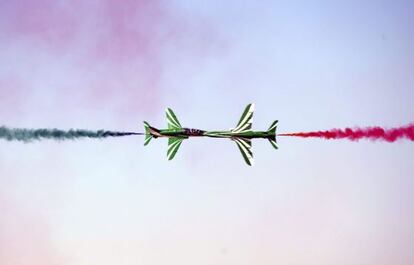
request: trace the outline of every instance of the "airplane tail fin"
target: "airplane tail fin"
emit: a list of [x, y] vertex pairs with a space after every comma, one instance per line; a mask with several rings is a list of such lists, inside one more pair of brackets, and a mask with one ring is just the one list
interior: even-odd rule
[[278, 149], [276, 139], [276, 132], [278, 120], [275, 120], [270, 126], [268, 130], [267, 131], [268, 135], [268, 139], [272, 146], [276, 149]]
[[150, 126], [148, 122], [144, 121], [145, 136], [144, 145], [145, 146], [149, 144], [149, 143], [153, 137], [153, 136], [150, 131]]

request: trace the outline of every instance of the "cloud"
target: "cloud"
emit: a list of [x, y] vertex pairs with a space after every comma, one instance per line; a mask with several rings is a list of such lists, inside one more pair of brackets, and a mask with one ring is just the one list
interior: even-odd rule
[[21, 1], [11, 1], [2, 4], [2, 12], [3, 22], [8, 32], [8, 38], [15, 41], [19, 39], [24, 41], [35, 42], [41, 46], [61, 52], [68, 51], [76, 47], [84, 49], [87, 54], [92, 54], [102, 59], [110, 58], [127, 60], [135, 56], [148, 54], [155, 45], [160, 28], [167, 25], [167, 21], [171, 23], [173, 19], [166, 11], [159, 1], [149, 1], [145, 0], [137, 1], [128, 0], [120, 4], [116, 1], [109, 0], [99, 1], [60, 1], [46, 0], [34, 1], [25, 0]]
[[[23, 100], [34, 109], [49, 104], [48, 108], [59, 107], [62, 111], [75, 105], [87, 109], [109, 107], [121, 114], [151, 109], [158, 106], [163, 90], [162, 79], [165, 72], [175, 67], [174, 63], [167, 59], [172, 52], [177, 61], [193, 61], [198, 63], [207, 55], [208, 46], [214, 44], [216, 32], [206, 20], [181, 11], [170, 3], [158, 0], [127, 0], [121, 2], [112, 0], [94, 1], [66, 1], [44, 0], [35, 1], [23, 0], [21, 1], [8, 1], [0, 3], [0, 27], [3, 37], [0, 41], [1, 55], [4, 60], [0, 65], [0, 69], [5, 68], [4, 75], [14, 75], [29, 90], [35, 94], [29, 97], [19, 88], [15, 93], [21, 97], [15, 100]], [[0, 73], [0, 84], [4, 77]]]

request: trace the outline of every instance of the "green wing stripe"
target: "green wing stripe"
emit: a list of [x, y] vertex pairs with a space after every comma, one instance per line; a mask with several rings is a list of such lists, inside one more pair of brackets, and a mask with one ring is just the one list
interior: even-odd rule
[[168, 156], [170, 155], [172, 151], [175, 147], [176, 145], [180, 144], [181, 141], [177, 141], [173, 143], [168, 146], [167, 155]]
[[184, 138], [169, 138], [168, 141], [168, 145], [167, 156], [168, 160], [172, 160], [176, 154]]
[[237, 142], [236, 142], [243, 157], [246, 163], [250, 166], [254, 164], [254, 160], [253, 159], [249, 154], [249, 152], [245, 149], [243, 145], [242, 145]]
[[172, 117], [170, 113], [169, 115], [169, 112], [166, 112], [167, 119], [168, 125], [170, 128], [171, 126], [174, 127], [178, 128], [180, 127]]
[[238, 126], [240, 125], [246, 116], [249, 111], [250, 108], [252, 104], [248, 104], [245, 109], [237, 125]]
[[236, 128], [232, 130], [232, 131], [237, 133], [246, 131], [251, 129], [251, 127], [253, 116], [254, 108], [254, 104], [249, 104], [245, 109]]
[[242, 120], [239, 123], [237, 127], [238, 128], [239, 128], [245, 124], [249, 122], [248, 121], [252, 118], [252, 114], [254, 113], [251, 112], [247, 112], [249, 113], [246, 113]]
[[180, 140], [176, 142], [172, 145], [171, 144], [171, 149], [170, 147], [167, 153], [167, 156], [168, 160], [172, 160], [175, 156], [182, 142], [182, 140]]
[[170, 128], [180, 128], [182, 127], [173, 111], [169, 108], [166, 109], [166, 115], [169, 129]]
[[254, 165], [254, 161], [253, 156], [251, 149], [251, 141], [247, 139], [236, 138], [232, 139], [235, 141], [246, 163], [250, 166]]
[[180, 142], [174, 149], [168, 158], [168, 160], [172, 160], [175, 156], [181, 144]]
[[251, 130], [252, 125], [251, 122], [252, 119], [250, 118], [244, 125], [235, 129], [234, 132], [240, 133], [238, 132], [244, 132], [250, 130]]
[[244, 151], [240, 146], [238, 143], [238, 147], [246, 163], [250, 166], [251, 166], [250, 160], [249, 159], [246, 155]]
[[173, 146], [183, 140], [181, 138], [173, 137], [172, 138], [168, 138], [168, 148], [167, 155], [168, 155], [173, 147]]
[[178, 147], [181, 145], [181, 141], [176, 143], [172, 145], [171, 146], [170, 150], [169, 148], [167, 153], [168, 159], [169, 160], [173, 159], [174, 156], [177, 151]]
[[235, 141], [241, 144], [251, 153], [251, 140], [242, 138], [236, 138]]

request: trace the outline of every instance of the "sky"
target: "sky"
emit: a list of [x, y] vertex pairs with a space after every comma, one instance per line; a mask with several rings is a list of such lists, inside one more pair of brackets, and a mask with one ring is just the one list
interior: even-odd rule
[[[165, 108], [171, 106], [183, 126], [210, 130], [227, 129], [235, 126], [245, 106], [253, 101], [256, 105], [253, 128], [259, 130], [266, 129], [274, 119], [279, 119], [278, 133], [361, 126], [398, 126], [413, 123], [414, 81], [414, 4], [409, 1], [226, 1], [144, 0], [134, 1], [0, 0], [0, 125], [21, 128], [97, 129], [143, 131], [143, 119], [156, 127], [166, 127]], [[278, 138], [279, 150], [274, 150], [267, 141], [253, 141], [255, 167], [247, 167], [234, 143], [221, 139], [191, 139], [184, 142], [173, 161], [166, 160], [167, 142], [161, 139], [154, 140], [144, 148], [142, 136], [57, 142], [47, 141], [28, 143], [0, 141], [0, 265], [171, 264], [247, 264], [367, 265], [376, 264], [413, 265], [414, 223], [413, 143], [408, 141], [387, 142]]]

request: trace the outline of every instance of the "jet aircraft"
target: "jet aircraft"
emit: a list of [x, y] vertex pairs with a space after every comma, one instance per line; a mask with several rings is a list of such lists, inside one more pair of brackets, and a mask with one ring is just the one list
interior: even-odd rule
[[257, 138], [267, 139], [275, 149], [277, 149], [276, 138], [276, 131], [278, 120], [274, 121], [270, 126], [267, 131], [252, 131], [252, 123], [254, 108], [254, 104], [249, 104], [245, 109], [236, 127], [229, 130], [219, 131], [210, 131], [188, 128], [183, 128], [174, 113], [170, 108], [166, 108], [166, 116], [168, 125], [168, 129], [158, 129], [151, 126], [148, 122], [144, 121], [145, 133], [145, 139], [144, 146], [148, 145], [152, 138], [164, 137], [168, 139], [168, 143], [167, 156], [168, 160], [172, 160], [175, 156], [183, 140], [187, 139], [190, 137], [203, 137], [228, 138], [236, 143], [246, 163], [251, 167], [254, 163], [253, 154], [251, 149], [252, 145], [251, 140]]

